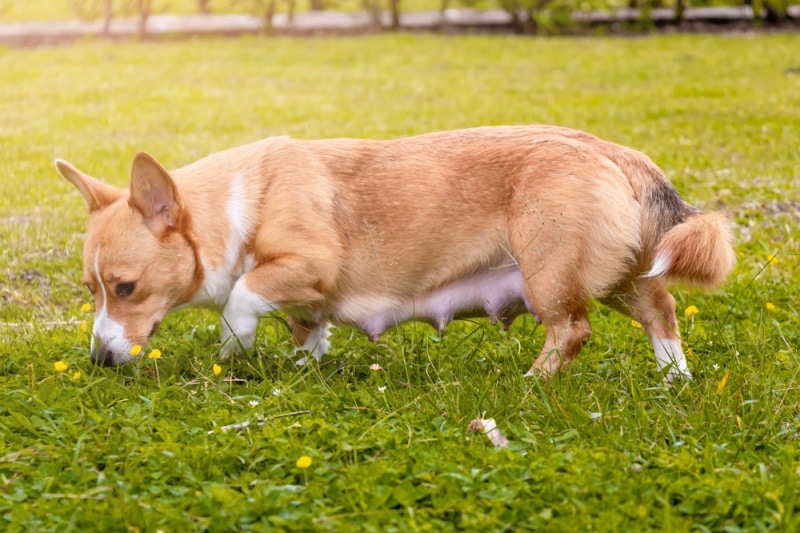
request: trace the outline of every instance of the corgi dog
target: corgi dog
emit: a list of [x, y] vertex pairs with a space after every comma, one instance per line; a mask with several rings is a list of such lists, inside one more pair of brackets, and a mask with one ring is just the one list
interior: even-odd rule
[[149, 154], [140, 151], [133, 160], [129, 190], [121, 190], [87, 175], [64, 160], [55, 160], [59, 173], [79, 190], [90, 210], [85, 242], [83, 281], [93, 295], [96, 309], [91, 356], [94, 362], [110, 366], [127, 362], [133, 345], [145, 346], [168, 311], [188, 306], [205, 306], [221, 310], [221, 357], [251, 349], [260, 317], [277, 310], [286, 314], [295, 346], [319, 360], [329, 347], [330, 325], [353, 325], [376, 341], [388, 328], [411, 319], [428, 322], [441, 332], [455, 318], [484, 317], [508, 327], [519, 314], [532, 313], [546, 328], [543, 346], [529, 373], [551, 374], [574, 360], [591, 333], [588, 310], [592, 298], [637, 320], [651, 340], [657, 363], [668, 381], [691, 376], [681, 345], [674, 302], [666, 281], [676, 278], [707, 289], [720, 285], [735, 264], [730, 226], [723, 214], [701, 211], [687, 204], [648, 156], [581, 131], [546, 125], [487, 127], [439, 132], [392, 140], [332, 139], [307, 141], [278, 136], [211, 155], [171, 172]]

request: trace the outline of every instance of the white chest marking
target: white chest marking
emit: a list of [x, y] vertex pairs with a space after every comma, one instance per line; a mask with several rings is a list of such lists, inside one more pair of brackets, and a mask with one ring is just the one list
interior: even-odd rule
[[204, 283], [198, 293], [187, 305], [212, 305], [219, 308], [223, 307], [228, 299], [235, 282], [245, 273], [255, 267], [255, 260], [249, 256], [242, 258], [242, 251], [249, 237], [250, 229], [246, 205], [247, 200], [245, 188], [242, 182], [244, 178], [240, 175], [233, 178], [230, 184], [230, 190], [226, 210], [230, 231], [228, 236], [222, 263], [217, 268], [212, 268], [206, 259], [201, 256], [201, 261], [204, 271]]

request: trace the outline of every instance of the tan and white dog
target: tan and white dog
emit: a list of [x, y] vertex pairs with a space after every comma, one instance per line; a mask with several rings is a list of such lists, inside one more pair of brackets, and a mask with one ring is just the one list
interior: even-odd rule
[[209, 306], [222, 310], [222, 356], [252, 347], [259, 318], [276, 309], [288, 315], [295, 344], [318, 359], [327, 351], [329, 324], [353, 324], [375, 340], [390, 326], [412, 319], [427, 321], [441, 331], [453, 318], [487, 316], [508, 326], [520, 313], [533, 312], [546, 328], [545, 343], [531, 370], [548, 374], [574, 359], [591, 332], [587, 305], [592, 297], [640, 322], [651, 340], [659, 367], [667, 370], [666, 378], [691, 377], [680, 343], [674, 300], [666, 288], [666, 278], [678, 278], [707, 288], [719, 285], [735, 263], [729, 226], [722, 214], [701, 212], [685, 203], [653, 162], [641, 153], [579, 131], [550, 126], [508, 126], [448, 131], [386, 141], [346, 139], [304, 141], [278, 136], [209, 156], [170, 173], [151, 156], [140, 152], [133, 161], [129, 191], [120, 190], [88, 176], [63, 160], [55, 161], [61, 174], [79, 189], [91, 211], [84, 253], [84, 281], [96, 299], [92, 359], [109, 366], [129, 361], [132, 345], [144, 346], [168, 311], [185, 306]]

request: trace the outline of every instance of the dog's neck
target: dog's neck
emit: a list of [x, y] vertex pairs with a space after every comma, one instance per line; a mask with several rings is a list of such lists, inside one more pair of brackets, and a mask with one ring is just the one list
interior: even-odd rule
[[265, 192], [269, 181], [259, 169], [260, 164], [252, 162], [253, 158], [263, 159], [263, 142], [240, 148], [235, 160], [240, 164], [230, 165], [231, 153], [224, 157], [218, 154], [172, 173], [177, 188], [185, 208], [191, 214], [191, 228], [187, 237], [195, 249], [198, 274], [202, 279], [195, 291], [181, 306], [202, 306], [220, 309], [224, 305], [236, 280], [254, 266], [254, 258], [248, 255], [254, 230], [259, 224], [261, 198]]

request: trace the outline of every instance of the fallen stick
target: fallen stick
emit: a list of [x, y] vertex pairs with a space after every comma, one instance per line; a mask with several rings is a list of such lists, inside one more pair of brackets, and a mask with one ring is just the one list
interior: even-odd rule
[[499, 430], [494, 419], [490, 418], [491, 419], [476, 419], [470, 422], [468, 429], [473, 432], [482, 431], [497, 448], [504, 448], [508, 446], [509, 441]]

